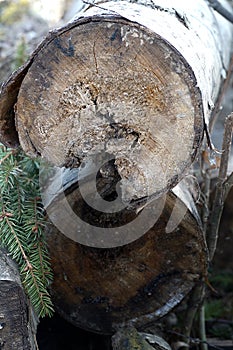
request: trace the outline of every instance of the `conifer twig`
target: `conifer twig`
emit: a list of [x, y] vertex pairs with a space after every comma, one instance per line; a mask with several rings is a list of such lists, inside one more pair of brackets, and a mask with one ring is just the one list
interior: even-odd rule
[[9, 150], [0, 144], [0, 158], [1, 162], [0, 173], [0, 246], [5, 247], [8, 251], [10, 256], [18, 265], [23, 286], [28, 297], [36, 313], [40, 317], [52, 314], [53, 310], [52, 302], [47, 289], [48, 285], [51, 281], [52, 275], [47, 248], [43, 233], [43, 228], [45, 223], [42, 204], [39, 195], [39, 185], [38, 166], [36, 162], [26, 157], [20, 150], [14, 151]]
[[1, 159], [0, 160], [0, 165], [10, 156], [13, 154], [13, 150], [9, 152]]

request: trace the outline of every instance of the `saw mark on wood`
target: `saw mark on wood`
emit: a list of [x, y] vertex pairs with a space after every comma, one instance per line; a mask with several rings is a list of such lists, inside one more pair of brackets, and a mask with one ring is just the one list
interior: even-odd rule
[[151, 67], [150, 63], [145, 57], [144, 55], [143, 58], [144, 62], [143, 63], [141, 59], [138, 59], [138, 63], [142, 66], [144, 70], [150, 73], [151, 72], [156, 78], [160, 83], [163, 87], [164, 86], [166, 82], [166, 78], [163, 77], [161, 73], [160, 75], [158, 70], [156, 71]]

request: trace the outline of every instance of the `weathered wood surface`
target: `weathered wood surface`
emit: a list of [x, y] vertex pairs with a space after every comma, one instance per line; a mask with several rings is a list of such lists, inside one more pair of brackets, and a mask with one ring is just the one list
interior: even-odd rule
[[[79, 15], [78, 19], [49, 35], [35, 52], [20, 74], [15, 74], [3, 87], [0, 102], [0, 112], [1, 140], [16, 145], [18, 132], [21, 145], [28, 154], [35, 155], [40, 154], [54, 164], [61, 166], [78, 166], [87, 162], [87, 157], [93, 157], [102, 152], [113, 154], [121, 182], [122, 197], [126, 200], [138, 199], [150, 195], [158, 195], [175, 186], [193, 161], [201, 141], [203, 133], [203, 117], [208, 121], [212, 107], [217, 97], [220, 85], [228, 67], [232, 34], [231, 25], [209, 7], [206, 1], [200, 0], [190, 4], [184, 1], [175, 3], [170, 1], [163, 4], [158, 1], [132, 1], [105, 2], [96, 7], [92, 6]], [[14, 116], [16, 112], [16, 132], [14, 126]]]
[[[202, 134], [202, 126], [199, 99], [191, 96], [195, 96], [195, 84], [190, 78], [191, 72], [182, 61], [178, 63], [174, 51], [157, 38], [152, 47], [149, 42], [151, 35], [143, 33], [144, 39], [139, 38], [141, 30], [137, 25], [128, 32], [129, 26], [127, 22], [117, 20], [113, 26], [109, 21], [92, 22], [80, 27], [76, 27], [68, 34], [75, 38], [68, 49], [65, 45], [67, 33], [42, 51], [37, 63], [33, 63], [20, 88], [17, 105], [17, 126], [21, 144], [27, 153], [37, 152], [58, 166], [78, 166], [87, 162], [86, 156], [93, 157], [103, 152], [115, 155], [118, 172], [121, 178], [121, 188], [124, 199], [135, 199], [163, 191], [174, 185], [193, 160]], [[38, 74], [38, 64], [46, 69], [45, 75]], [[168, 64], [156, 66], [155, 62], [164, 62], [167, 55]], [[80, 43], [91, 42], [82, 49], [78, 48]], [[52, 60], [48, 64], [48, 59], [51, 55], [59, 60]], [[129, 41], [128, 46], [121, 35], [126, 36]], [[53, 117], [49, 117], [51, 110], [56, 110]], [[78, 52], [78, 58], [73, 59], [74, 52]], [[181, 74], [175, 74], [174, 69], [179, 69]], [[35, 81], [35, 91], [30, 84]], [[141, 39], [145, 44], [140, 47]], [[41, 102], [38, 107], [38, 95]], [[100, 42], [94, 46], [96, 40]], [[55, 79], [51, 78], [51, 73]]]
[[[84, 16], [103, 15], [115, 13], [126, 18], [131, 21], [136, 22], [148, 28], [159, 35], [173, 45], [184, 58], [191, 67], [193, 71], [202, 95], [202, 104], [207, 125], [213, 107], [217, 97], [220, 83], [222, 79], [225, 79], [230, 57], [230, 52], [232, 33], [232, 25], [212, 8], [208, 1], [198, 0], [194, 2], [188, 2], [184, 0], [175, 1], [171, 0], [128, 0], [122, 1], [114, 0], [110, 1], [106, 0], [94, 1], [97, 6], [87, 5], [85, 9], [73, 19]], [[220, 3], [232, 13], [232, 8], [227, 1], [221, 0]], [[211, 54], [214, 50], [215, 55]]]
[[1, 249], [0, 252], [0, 348], [6, 350], [34, 350], [38, 349], [36, 342], [36, 329], [38, 320], [36, 318], [30, 305], [29, 304], [20, 281], [19, 273], [16, 265], [7, 255], [6, 251]]
[[[101, 213], [88, 206], [81, 196], [78, 187], [71, 192], [53, 201], [47, 209], [50, 217], [58, 219], [55, 223], [57, 227], [52, 226], [47, 236], [54, 273], [54, 281], [51, 287], [54, 302], [59, 313], [65, 318], [74, 324], [80, 327], [102, 333], [111, 333], [123, 324], [133, 325], [137, 327], [158, 319], [166, 314], [183, 299], [196, 283], [206, 276], [207, 256], [205, 241], [198, 220], [178, 197], [172, 193], [168, 194], [160, 217], [144, 235], [134, 241], [133, 237], [137, 235], [138, 224], [127, 230], [126, 224], [135, 220], [138, 214], [133, 210], [128, 209], [112, 214]], [[112, 248], [95, 248], [98, 244], [97, 230], [101, 229], [111, 235]], [[67, 201], [73, 213], [87, 224], [79, 226], [80, 220], [74, 220], [68, 215], [63, 215]], [[152, 221], [159, 203], [155, 201], [150, 208], [148, 221]], [[174, 227], [170, 231], [168, 223], [176, 204], [176, 210], [173, 214]], [[100, 245], [104, 246], [103, 237], [108, 242], [106, 236], [99, 235]], [[125, 230], [121, 237], [119, 233], [123, 226]], [[128, 237], [131, 243], [124, 245]], [[107, 229], [115, 230], [115, 235]], [[88, 224], [93, 225], [92, 231]], [[177, 217], [182, 213], [184, 217]], [[77, 243], [83, 240], [83, 244]]]

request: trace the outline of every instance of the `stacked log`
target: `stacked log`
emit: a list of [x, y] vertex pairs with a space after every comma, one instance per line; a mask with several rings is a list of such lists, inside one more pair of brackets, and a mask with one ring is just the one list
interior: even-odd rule
[[231, 25], [211, 8], [206, 0], [198, 0], [194, 2], [148, 0], [130, 1], [104, 1], [88, 6], [72, 21], [62, 28], [52, 31], [36, 50], [27, 63], [11, 76], [3, 86], [0, 99], [0, 140], [10, 146], [21, 145], [25, 152], [33, 157], [38, 155], [60, 174], [60, 184], [55, 176], [41, 185], [46, 209], [53, 225], [47, 236], [54, 272], [54, 281], [51, 289], [56, 307], [63, 316], [76, 325], [101, 333], [112, 333], [122, 324], [129, 324], [136, 327], [163, 316], [182, 300], [187, 293], [206, 275], [207, 259], [206, 245], [199, 217], [194, 205], [190, 205], [190, 192], [187, 188], [184, 195], [171, 191], [189, 171], [197, 155], [222, 83], [225, 78], [229, 63], [232, 32]]

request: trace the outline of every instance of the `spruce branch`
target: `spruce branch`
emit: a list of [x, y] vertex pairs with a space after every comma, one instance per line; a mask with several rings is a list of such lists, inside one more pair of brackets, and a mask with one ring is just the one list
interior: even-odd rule
[[48, 251], [44, 236], [44, 231], [46, 224], [44, 217], [44, 212], [39, 193], [39, 175], [38, 177], [39, 165], [37, 162], [26, 157], [20, 150], [16, 151], [9, 150], [0, 144], [0, 239], [0, 245], [7, 249], [12, 259], [14, 259], [18, 265], [23, 286], [35, 311], [39, 317], [53, 314], [53, 305], [48, 291], [48, 287], [52, 280], [52, 273], [50, 264]]

